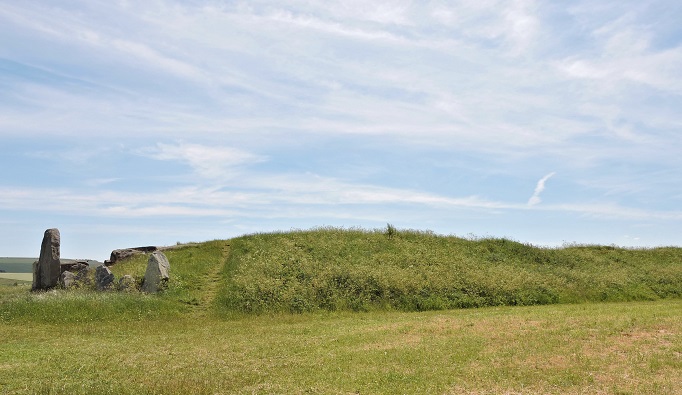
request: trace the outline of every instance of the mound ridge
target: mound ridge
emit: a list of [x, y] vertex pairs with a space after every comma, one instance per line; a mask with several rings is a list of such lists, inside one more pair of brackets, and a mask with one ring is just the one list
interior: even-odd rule
[[638, 250], [601, 246], [571, 246], [563, 248], [541, 248], [506, 239], [467, 239], [451, 236], [441, 236], [428, 232], [395, 229], [390, 225], [386, 231], [326, 228], [311, 230], [249, 235], [234, 239], [216, 304], [222, 310], [242, 313], [335, 311], [340, 310], [368, 311], [385, 310], [416, 311], [506, 305], [528, 305], [609, 301], [651, 300], [682, 296], [682, 249], [670, 247]]

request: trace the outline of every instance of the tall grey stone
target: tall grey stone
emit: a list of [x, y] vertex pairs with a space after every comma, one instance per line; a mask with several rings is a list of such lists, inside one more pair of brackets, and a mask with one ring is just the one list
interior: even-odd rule
[[59, 280], [60, 274], [60, 234], [58, 229], [54, 228], [45, 231], [41, 246], [40, 256], [38, 261], [33, 266], [33, 290], [44, 290], [56, 287]]
[[97, 290], [101, 290], [99, 291], [110, 289], [113, 285], [114, 280], [114, 276], [110, 269], [105, 266], [101, 265], [96, 268], [95, 273], [95, 283]]
[[64, 288], [68, 289], [73, 287], [76, 285], [77, 279], [75, 274], [69, 271], [64, 271], [61, 275], [61, 282]]
[[149, 293], [154, 293], [159, 291], [165, 284], [169, 280], [170, 264], [166, 256], [161, 251], [156, 251], [150, 255], [142, 287], [142, 291]]

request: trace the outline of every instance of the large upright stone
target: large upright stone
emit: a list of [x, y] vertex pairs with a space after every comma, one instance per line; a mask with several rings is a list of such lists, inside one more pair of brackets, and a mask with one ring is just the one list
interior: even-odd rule
[[95, 274], [95, 281], [96, 289], [100, 291], [111, 289], [113, 285], [114, 279], [115, 279], [113, 274], [109, 268], [103, 265], [99, 265], [101, 266], [96, 267]]
[[45, 231], [41, 246], [40, 256], [38, 261], [33, 264], [33, 290], [46, 290], [57, 286], [60, 275], [60, 234], [58, 229], [54, 228]]
[[76, 275], [73, 273], [69, 271], [64, 271], [61, 275], [60, 280], [61, 278], [61, 283], [65, 289], [70, 289], [68, 288], [76, 287], [75, 286], [77, 282]]
[[142, 291], [149, 293], [154, 293], [159, 291], [165, 284], [169, 278], [170, 264], [166, 256], [161, 251], [156, 251], [150, 255], [142, 287]]

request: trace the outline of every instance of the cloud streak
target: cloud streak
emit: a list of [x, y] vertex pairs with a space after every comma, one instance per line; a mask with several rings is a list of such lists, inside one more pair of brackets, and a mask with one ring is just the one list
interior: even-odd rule
[[545, 185], [548, 180], [555, 175], [555, 172], [551, 172], [543, 177], [538, 181], [533, 194], [528, 200], [527, 205], [531, 207], [537, 205], [542, 201], [540, 195], [545, 189]]
[[554, 175], [550, 173], [540, 180], [528, 204], [488, 200], [477, 196], [451, 197], [411, 190], [351, 184], [334, 179], [315, 176], [272, 176], [241, 183], [243, 188], [235, 190], [222, 187], [188, 187], [156, 192], [134, 193], [109, 190], [88, 193], [64, 188], [56, 189], [4, 188], [0, 193], [0, 207], [6, 210], [37, 210], [70, 215], [101, 216], [115, 218], [176, 217], [216, 217], [225, 219], [243, 216], [272, 217], [287, 217], [292, 219], [313, 218], [336, 210], [340, 217], [354, 217], [348, 212], [373, 212], [372, 218], [382, 218], [381, 212], [389, 213], [400, 207], [446, 213], [450, 210], [478, 210], [491, 214], [508, 212], [524, 212], [530, 209], [562, 213], [570, 215], [578, 214], [598, 218], [659, 220], [672, 221], [682, 220], [682, 212], [639, 209], [611, 203], [568, 203], [534, 206], [540, 202], [539, 196], [545, 188], [545, 182]]

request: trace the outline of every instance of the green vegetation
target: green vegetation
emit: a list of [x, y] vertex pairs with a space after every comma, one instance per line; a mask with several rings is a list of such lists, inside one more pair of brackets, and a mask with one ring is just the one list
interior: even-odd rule
[[[185, 394], [322, 393], [553, 394], [682, 394], [682, 248], [631, 250], [599, 246], [574, 246], [558, 249], [542, 249], [503, 239], [465, 239], [389, 228], [375, 231], [329, 229], [253, 235], [165, 250], [171, 264], [171, 282], [160, 295], [146, 295], [135, 292], [96, 292], [84, 289], [30, 293], [30, 283], [0, 287], [0, 394]], [[140, 256], [112, 267], [116, 275], [131, 274], [141, 279], [148, 257]], [[457, 309], [452, 307], [492, 307]]]
[[[171, 264], [171, 274], [172, 280], [163, 295], [164, 299], [176, 301], [184, 305], [195, 306], [206, 308], [210, 305], [215, 297], [216, 290], [222, 280], [221, 273], [227, 256], [230, 250], [230, 241], [215, 240], [199, 244], [193, 244], [164, 251]], [[142, 279], [145, 273], [148, 255], [138, 255], [127, 261], [110, 267], [117, 278], [128, 273], [138, 279]]]
[[321, 394], [503, 394], [682, 394], [682, 300], [653, 302], [507, 307], [414, 313], [382, 312], [251, 316], [230, 320], [190, 313], [174, 317], [127, 321], [108, 320], [68, 324], [32, 323], [16, 324], [0, 323], [0, 393], [7, 394]]
[[672, 248], [633, 250], [599, 246], [575, 246], [557, 249], [540, 248], [504, 239], [468, 239], [438, 236], [427, 232], [399, 231], [389, 225], [386, 231], [373, 231], [332, 229], [251, 235], [232, 240], [232, 252], [218, 301], [224, 311], [248, 313], [279, 312], [300, 312], [349, 310], [360, 311], [383, 310], [417, 311], [507, 305], [530, 305], [608, 301], [652, 300], [682, 296], [682, 249]]
[[14, 279], [5, 278], [0, 276], [0, 290], [2, 288], [1, 287], [12, 286], [17, 286], [21, 285], [26, 284], [30, 285], [32, 281], [25, 281]]
[[0, 273], [0, 279], [4, 279], [17, 281], [24, 282], [32, 282], [33, 274], [31, 273]]

